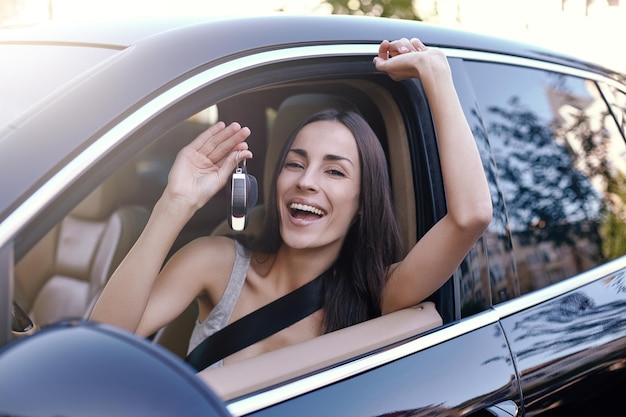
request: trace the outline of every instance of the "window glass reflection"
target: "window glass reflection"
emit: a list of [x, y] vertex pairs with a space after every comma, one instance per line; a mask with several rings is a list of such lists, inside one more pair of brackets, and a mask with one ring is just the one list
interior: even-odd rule
[[[611, 107], [618, 124], [621, 128], [622, 132], [626, 132], [626, 92], [621, 91], [614, 87], [606, 84], [600, 84], [601, 90], [608, 102]], [[626, 136], [623, 137], [626, 139]]]
[[488, 132], [506, 205], [521, 294], [572, 276], [626, 253], [626, 187], [625, 178], [626, 170], [624, 141], [595, 83], [583, 79], [545, 71], [506, 65], [468, 62], [467, 67], [475, 87], [481, 113]]
[[493, 216], [488, 228], [479, 240], [469, 252], [455, 273], [454, 279], [455, 289], [455, 317], [466, 317], [484, 311], [493, 305], [520, 296], [512, 253], [511, 240], [505, 213], [504, 197], [499, 189], [495, 162], [491, 156], [489, 141], [471, 83], [467, 76], [464, 62], [451, 60], [457, 91], [482, 158], [483, 165], [490, 189], [493, 209]]

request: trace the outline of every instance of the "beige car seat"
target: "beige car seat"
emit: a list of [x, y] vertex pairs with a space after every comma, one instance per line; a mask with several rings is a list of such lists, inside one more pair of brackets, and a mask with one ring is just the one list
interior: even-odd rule
[[131, 187], [128, 178], [123, 179], [114, 176], [95, 189], [16, 265], [16, 298], [35, 323], [40, 326], [48, 324], [63, 318], [86, 318], [109, 277], [137, 239], [148, 219], [149, 211], [141, 206], [118, 206], [123, 194], [129, 192]]

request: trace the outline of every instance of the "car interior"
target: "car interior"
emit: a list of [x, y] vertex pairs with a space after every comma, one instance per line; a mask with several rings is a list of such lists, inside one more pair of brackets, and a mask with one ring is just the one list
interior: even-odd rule
[[[252, 212], [247, 229], [243, 233], [254, 233], [263, 215], [263, 204], [269, 194], [269, 184], [280, 149], [289, 134], [304, 117], [326, 107], [352, 105], [363, 114], [379, 137], [388, 157], [392, 189], [405, 248], [411, 247], [417, 239], [416, 189], [413, 178], [410, 146], [402, 112], [388, 90], [369, 80], [353, 78], [282, 85], [246, 92], [219, 102], [177, 124], [136, 155], [99, 186], [22, 257], [15, 269], [15, 300], [39, 327], [66, 317], [87, 317], [107, 279], [143, 229], [150, 211], [166, 184], [169, 170], [178, 150], [217, 120], [236, 121], [251, 128], [252, 134], [248, 141], [255, 157], [247, 163], [248, 172], [256, 176], [259, 184], [259, 202]], [[343, 362], [412, 338], [444, 323], [435, 302], [426, 301], [420, 305], [319, 337], [313, 340], [222, 367], [203, 372], [202, 377], [222, 398], [226, 400]], [[233, 234], [226, 221], [228, 192], [225, 188], [193, 217], [181, 233], [170, 253], [199, 236]], [[150, 340], [182, 358], [186, 356], [188, 342], [197, 314], [193, 303], [179, 317], [156, 333]]]
[[50, 324], [67, 317], [77, 317], [86, 318], [109, 277], [143, 230], [149, 215], [148, 209], [140, 205], [127, 203], [128, 197], [123, 194], [132, 191], [132, 185], [127, 181], [132, 178], [123, 171], [117, 173], [95, 189], [40, 241], [33, 248], [15, 267], [16, 281], [15, 296], [21, 306], [38, 326]]

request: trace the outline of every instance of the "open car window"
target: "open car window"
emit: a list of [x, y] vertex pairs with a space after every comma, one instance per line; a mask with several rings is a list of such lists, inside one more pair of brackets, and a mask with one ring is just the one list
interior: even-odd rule
[[[406, 116], [396, 102], [395, 94], [386, 88], [387, 76], [335, 78], [323, 81], [288, 83], [266, 88], [257, 88], [200, 106], [195, 103], [190, 107], [194, 111], [178, 110], [184, 120], [169, 126], [158, 120], [158, 128], [144, 129], [152, 132], [161, 131], [150, 140], [142, 130], [136, 143], [147, 143], [121, 164], [111, 159], [109, 163], [118, 166], [110, 176], [96, 186], [21, 257], [15, 268], [15, 298], [28, 314], [43, 325], [68, 316], [86, 318], [106, 281], [145, 224], [148, 215], [166, 185], [168, 172], [178, 151], [217, 120], [236, 121], [251, 128], [252, 134], [248, 141], [256, 157], [248, 163], [248, 171], [259, 179], [259, 205], [263, 207], [268, 174], [273, 168], [267, 164], [276, 157], [277, 148], [271, 142], [276, 130], [280, 128], [284, 137], [287, 128], [276, 126], [276, 120], [281, 104], [293, 98], [338, 97], [352, 103], [365, 115], [380, 138], [388, 158], [394, 198], [405, 246], [409, 247], [416, 241], [419, 230], [416, 220], [416, 186], [408, 173], [413, 172], [409, 134], [404, 123]], [[293, 378], [306, 375], [406, 340], [443, 323], [434, 303], [428, 302], [417, 307], [349, 329], [280, 353], [271, 354], [237, 366], [227, 366], [209, 377], [209, 383], [226, 398], [231, 398]], [[224, 189], [192, 218], [178, 237], [171, 253], [197, 237], [221, 233], [224, 229], [227, 212], [228, 190]], [[190, 334], [197, 315], [192, 304], [183, 314], [152, 337], [153, 341], [181, 358], [186, 355]], [[110, 230], [111, 223], [130, 221], [133, 229], [124, 248], [103, 255], [97, 251], [117, 232]], [[237, 387], [229, 385], [228, 380], [237, 373], [268, 367], [275, 369], [273, 373], [258, 372], [259, 378]], [[333, 346], [326, 355], [311, 355], [307, 352], [323, 351], [320, 346]], [[293, 358], [276, 367], [277, 361], [283, 354]], [[307, 363], [296, 363], [303, 354], [311, 358]], [[86, 243], [79, 238], [90, 237]], [[118, 215], [124, 219], [112, 221]], [[372, 339], [367, 334], [377, 334]], [[123, 153], [114, 153], [112, 158]]]

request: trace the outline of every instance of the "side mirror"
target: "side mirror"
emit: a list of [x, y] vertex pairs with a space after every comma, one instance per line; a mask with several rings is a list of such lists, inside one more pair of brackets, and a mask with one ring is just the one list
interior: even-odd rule
[[109, 326], [83, 321], [67, 321], [45, 327], [31, 336], [12, 341], [0, 349], [0, 372], [3, 382], [0, 386], [0, 415], [33, 416], [113, 416], [117, 415], [184, 416], [194, 417], [203, 416], [231, 417], [223, 403], [196, 375], [193, 369], [167, 350], [129, 333]]

